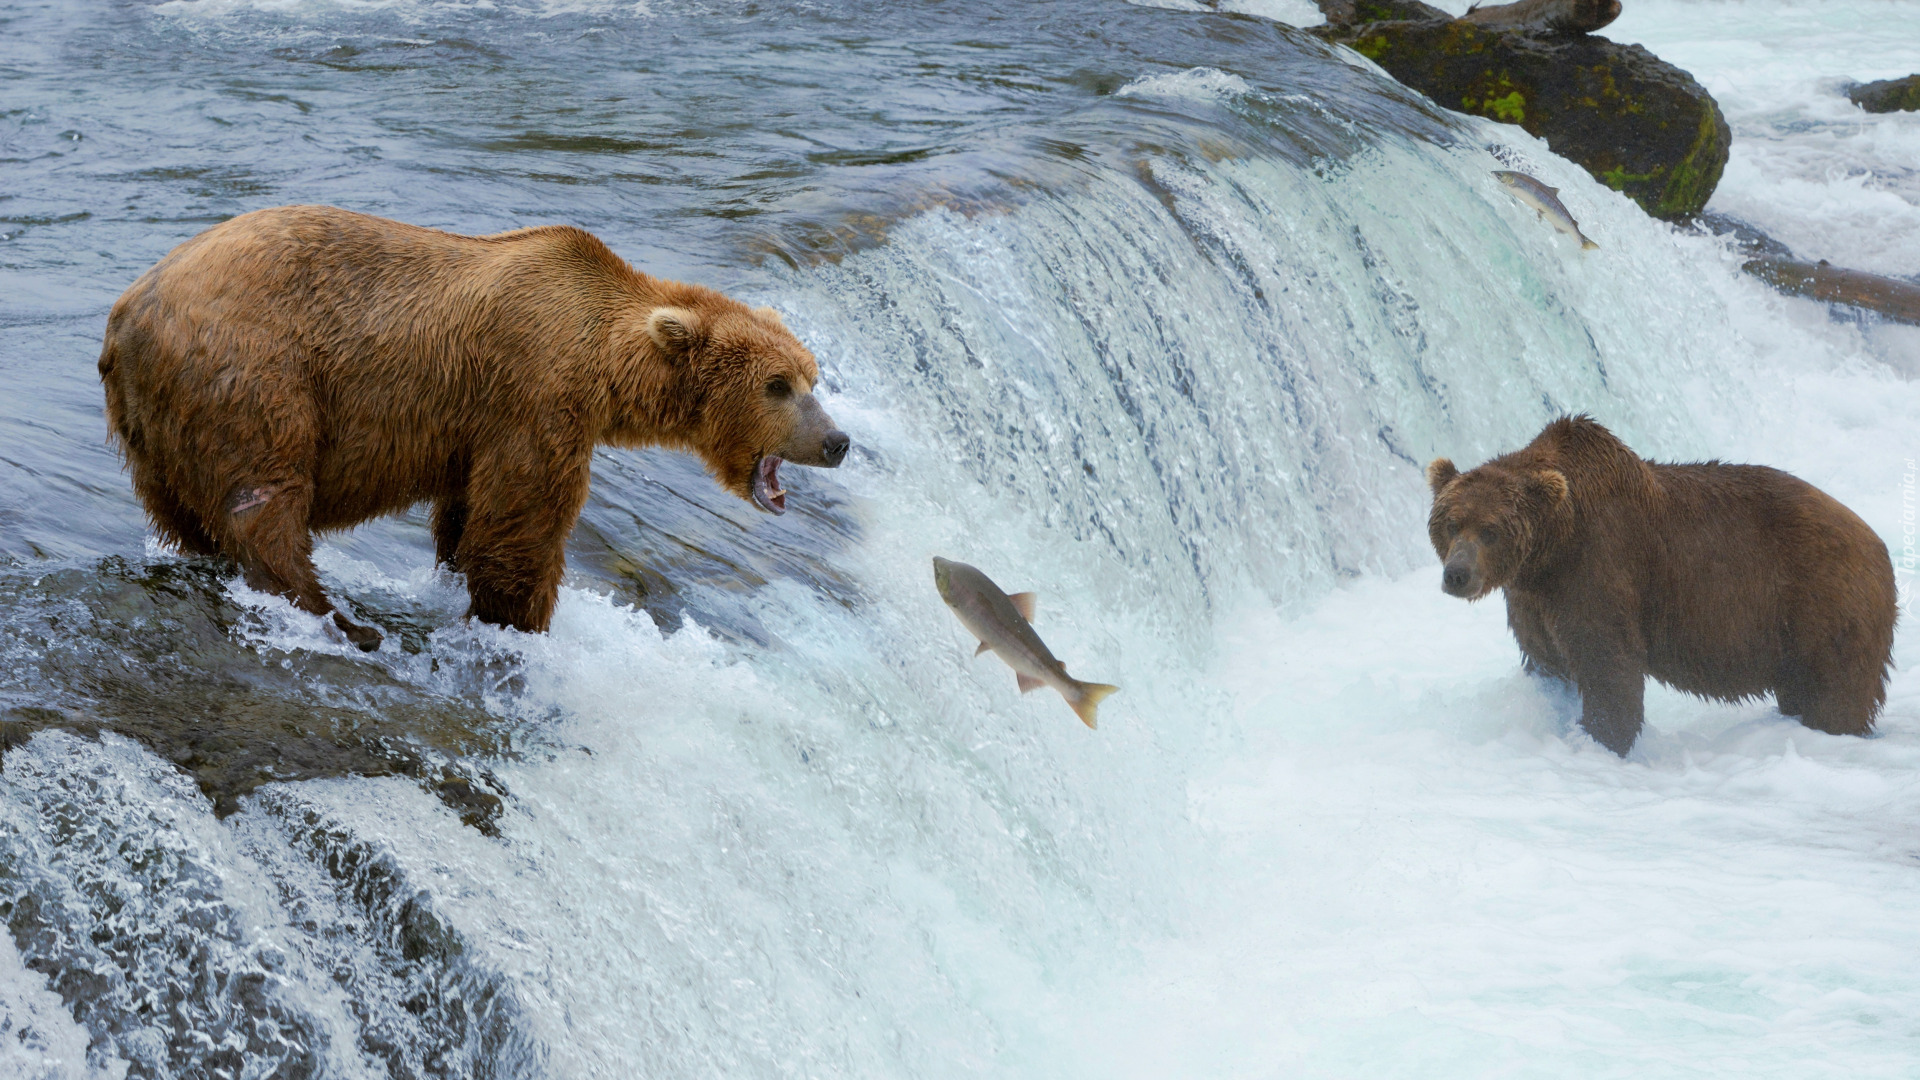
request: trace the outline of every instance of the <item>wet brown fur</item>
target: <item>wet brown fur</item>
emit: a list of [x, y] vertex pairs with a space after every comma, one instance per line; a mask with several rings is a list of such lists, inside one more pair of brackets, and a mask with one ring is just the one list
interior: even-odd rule
[[[481, 237], [461, 236], [325, 207], [259, 210], [218, 225], [181, 244], [131, 286], [113, 307], [99, 364], [109, 420], [156, 530], [185, 553], [224, 554], [241, 563], [249, 583], [323, 616], [332, 610], [310, 562], [312, 536], [431, 501], [437, 559], [466, 574], [474, 617], [534, 632], [548, 628], [564, 566], [564, 541], [587, 497], [590, 459], [596, 445], [667, 446], [699, 453], [722, 485], [746, 499], [759, 458], [778, 451], [796, 427], [793, 397], [812, 390], [816, 361], [770, 309], [751, 310], [711, 289], [649, 277], [577, 227], [546, 226]], [[773, 379], [791, 384], [791, 396], [772, 396]]]
[[1530, 445], [1462, 474], [1444, 457], [1427, 467], [1434, 499], [1428, 527], [1435, 551], [1461, 574], [1460, 594], [1476, 600], [1496, 588], [1505, 589], [1509, 622], [1529, 670], [1569, 680], [1582, 694], [1584, 729], [1616, 753], [1627, 753], [1642, 727], [1645, 675], [1696, 695], [1730, 702], [1774, 693], [1782, 712], [1819, 731], [1867, 735], [1884, 700], [1896, 612], [1895, 581], [1885, 544], [1858, 516], [1821, 491], [1784, 472], [1758, 465], [1646, 463], [1590, 417], [1554, 420]]

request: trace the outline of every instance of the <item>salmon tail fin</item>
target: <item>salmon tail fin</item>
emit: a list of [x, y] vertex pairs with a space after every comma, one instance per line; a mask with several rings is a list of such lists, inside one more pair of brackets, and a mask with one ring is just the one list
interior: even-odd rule
[[1077, 687], [1078, 695], [1076, 700], [1069, 703], [1076, 713], [1090, 729], [1097, 729], [1097, 707], [1102, 700], [1119, 690], [1118, 686], [1096, 683], [1079, 683]]
[[1582, 237], [1582, 241], [1581, 246], [1583, 250], [1593, 250], [1598, 249], [1600, 245], [1586, 238]]

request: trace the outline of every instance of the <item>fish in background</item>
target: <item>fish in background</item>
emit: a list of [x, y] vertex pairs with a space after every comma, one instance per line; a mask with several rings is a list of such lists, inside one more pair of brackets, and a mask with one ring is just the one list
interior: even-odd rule
[[1583, 235], [1578, 224], [1557, 197], [1558, 190], [1525, 173], [1506, 170], [1496, 170], [1491, 173], [1522, 203], [1535, 210], [1541, 218], [1549, 221], [1556, 230], [1565, 233], [1579, 241], [1583, 250], [1597, 249], [1598, 245]]
[[1045, 684], [1056, 689], [1090, 729], [1097, 727], [1096, 713], [1099, 702], [1120, 688], [1108, 684], [1083, 682], [1070, 677], [1032, 627], [1034, 593], [1007, 594], [981, 571], [970, 565], [934, 556], [934, 578], [941, 596], [965, 627], [981, 642], [974, 655], [991, 650], [1015, 671], [1020, 692], [1025, 693]]

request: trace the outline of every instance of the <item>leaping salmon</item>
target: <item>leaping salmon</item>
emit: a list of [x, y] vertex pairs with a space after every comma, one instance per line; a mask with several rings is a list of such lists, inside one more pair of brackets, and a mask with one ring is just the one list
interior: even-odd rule
[[1584, 236], [1578, 224], [1557, 197], [1558, 189], [1548, 186], [1533, 176], [1516, 171], [1496, 170], [1491, 173], [1523, 204], [1535, 209], [1540, 217], [1549, 221], [1553, 228], [1569, 235], [1579, 242], [1583, 250], [1597, 249], [1599, 245]]
[[965, 627], [981, 641], [975, 655], [991, 650], [1014, 670], [1022, 694], [1044, 684], [1055, 688], [1089, 728], [1096, 728], [1096, 713], [1099, 702], [1120, 688], [1114, 685], [1082, 682], [1071, 677], [1032, 628], [1033, 594], [1025, 592], [1010, 596], [974, 566], [934, 556], [934, 576], [939, 593]]

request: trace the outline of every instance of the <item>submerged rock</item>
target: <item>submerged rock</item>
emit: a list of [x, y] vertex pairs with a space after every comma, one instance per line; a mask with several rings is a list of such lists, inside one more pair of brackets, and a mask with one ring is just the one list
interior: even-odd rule
[[1853, 85], [1846, 93], [1851, 101], [1869, 113], [1885, 113], [1897, 111], [1920, 111], [1920, 73], [1902, 78]]
[[1544, 31], [1487, 29], [1464, 20], [1385, 21], [1314, 28], [1321, 37], [1350, 46], [1445, 107], [1516, 125], [1545, 140], [1555, 153], [1581, 164], [1598, 180], [1627, 195], [1654, 217], [1688, 219], [1705, 207], [1728, 160], [1731, 133], [1714, 99], [1688, 74], [1641, 48], [1587, 35], [1565, 35]]

